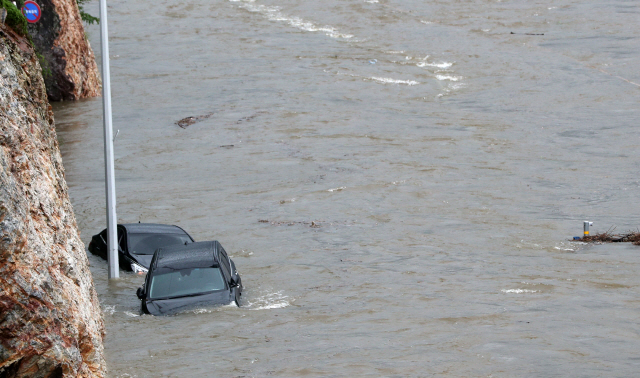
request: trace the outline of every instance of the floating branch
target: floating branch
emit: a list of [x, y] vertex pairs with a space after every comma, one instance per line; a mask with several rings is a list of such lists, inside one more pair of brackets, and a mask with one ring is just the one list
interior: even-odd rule
[[614, 234], [615, 227], [611, 227], [608, 231], [591, 235], [587, 235], [577, 240], [582, 242], [605, 243], [626, 242], [630, 242], [636, 245], [640, 245], [640, 231], [630, 231], [626, 233], [622, 234]]

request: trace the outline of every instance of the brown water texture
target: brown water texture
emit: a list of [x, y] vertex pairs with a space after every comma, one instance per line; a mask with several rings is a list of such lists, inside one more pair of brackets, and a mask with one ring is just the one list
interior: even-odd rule
[[[118, 221], [178, 224], [199, 240], [218, 239], [235, 260], [245, 285], [244, 306], [200, 310], [171, 317], [140, 316], [135, 290], [144, 278], [124, 272], [118, 281], [107, 282], [106, 262], [90, 257], [107, 327], [106, 351], [111, 377], [601, 377], [631, 377], [640, 372], [639, 277], [640, 248], [629, 243], [590, 246], [568, 241], [582, 233], [582, 220], [593, 221], [592, 232], [636, 230], [639, 225], [640, 5], [637, 1], [591, 1], [243, 0], [133, 1], [109, 0], [109, 18], [114, 128], [121, 130], [115, 142]], [[100, 98], [54, 106], [69, 187], [84, 243], [105, 226], [103, 148]], [[87, 33], [96, 51], [100, 50], [98, 26], [90, 26]], [[188, 117], [197, 120], [183, 129], [175, 123]], [[98, 13], [96, 1], [86, 11]]]

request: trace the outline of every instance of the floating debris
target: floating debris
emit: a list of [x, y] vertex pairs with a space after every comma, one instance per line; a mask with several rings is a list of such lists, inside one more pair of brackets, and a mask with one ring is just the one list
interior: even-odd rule
[[640, 245], [640, 231], [630, 231], [626, 233], [622, 234], [614, 234], [615, 227], [608, 229], [608, 231], [591, 235], [587, 235], [581, 238], [576, 239], [576, 241], [588, 242], [595, 243], [607, 243], [626, 242], [630, 242], [636, 245]]
[[268, 223], [275, 226], [292, 226], [298, 224], [303, 225], [307, 225], [310, 227], [321, 227], [319, 224], [314, 221], [310, 222], [300, 221], [273, 221], [262, 219], [257, 222], [264, 223]]
[[349, 227], [354, 225], [358, 222], [352, 221], [329, 221], [325, 220], [303, 221], [278, 221], [266, 219], [259, 219], [258, 222], [261, 223], [265, 223], [269, 224], [273, 226], [291, 226], [300, 225], [312, 228], [335, 227], [344, 226]]
[[259, 111], [254, 114], [249, 116], [248, 116], [240, 118], [236, 123], [236, 124], [240, 124], [244, 122], [250, 121], [257, 117], [258, 115], [267, 113], [267, 111]]
[[513, 35], [518, 34], [524, 35], [537, 36], [542, 36], [545, 34], [543, 33], [520, 33], [510, 32], [510, 34], [515, 34]]
[[208, 114], [202, 115], [194, 117], [192, 116], [184, 118], [176, 122], [177, 125], [184, 129], [189, 126], [201, 121], [209, 118], [213, 116], [215, 113], [210, 113]]

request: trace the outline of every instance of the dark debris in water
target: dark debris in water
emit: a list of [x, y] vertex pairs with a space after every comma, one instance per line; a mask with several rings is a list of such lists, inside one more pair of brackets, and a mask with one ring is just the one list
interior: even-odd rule
[[[186, 117], [176, 122], [177, 125], [184, 129], [196, 123], [207, 119], [212, 117], [217, 112], [210, 113], [198, 116], [192, 116]], [[250, 121], [254, 119], [260, 115], [268, 112], [266, 111], [259, 111], [249, 116], [243, 117], [237, 120], [236, 124], [239, 124]], [[220, 146], [223, 147], [228, 147], [226, 146]]]
[[312, 228], [320, 228], [325, 226], [344, 225], [348, 225], [348, 222], [339, 222], [317, 221], [319, 220], [313, 221], [276, 221], [265, 219], [259, 219], [258, 222], [261, 223], [267, 223], [273, 226], [288, 226], [301, 225], [306, 226]]
[[265, 111], [259, 111], [254, 114], [249, 116], [248, 116], [240, 118], [236, 123], [236, 124], [240, 124], [244, 122], [250, 121], [257, 117], [257, 116], [261, 114], [268, 113]]
[[640, 245], [640, 231], [630, 231], [626, 233], [620, 234], [615, 234], [614, 232], [615, 228], [612, 228], [607, 231], [602, 233], [598, 233], [582, 237], [578, 241], [594, 243], [607, 243], [626, 242], [630, 242], [636, 245]]
[[177, 125], [184, 129], [185, 129], [189, 126], [201, 121], [209, 118], [213, 116], [215, 113], [208, 113], [208, 114], [197, 116], [192, 116], [184, 118], [176, 122]]
[[544, 36], [544, 33], [519, 33], [511, 32], [509, 33], [513, 35], [517, 34], [533, 36]]
[[272, 221], [264, 219], [261, 219], [257, 221], [260, 223], [268, 223], [275, 226], [287, 226], [300, 225], [304, 225], [308, 226], [312, 228], [317, 228], [321, 227], [320, 222], [314, 221], [309, 222], [305, 221]]

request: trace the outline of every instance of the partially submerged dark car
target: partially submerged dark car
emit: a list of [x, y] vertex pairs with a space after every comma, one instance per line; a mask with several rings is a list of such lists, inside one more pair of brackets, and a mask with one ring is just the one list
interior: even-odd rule
[[[146, 223], [134, 223], [130, 224], [120, 224], [117, 226], [119, 259], [119, 265], [121, 269], [138, 273], [146, 273], [149, 267], [154, 253], [158, 248], [174, 245], [183, 245], [194, 242], [193, 238], [185, 231], [181, 228], [174, 225], [170, 225]], [[107, 229], [93, 236], [88, 248], [90, 252], [107, 260]]]
[[241, 279], [234, 264], [218, 241], [194, 242], [187, 245], [177, 245], [158, 249], [155, 253], [145, 280], [144, 286], [138, 289], [137, 295], [141, 302], [141, 312], [154, 315], [169, 315], [195, 308], [208, 307], [215, 305], [227, 305], [235, 302], [239, 307], [242, 288]]

